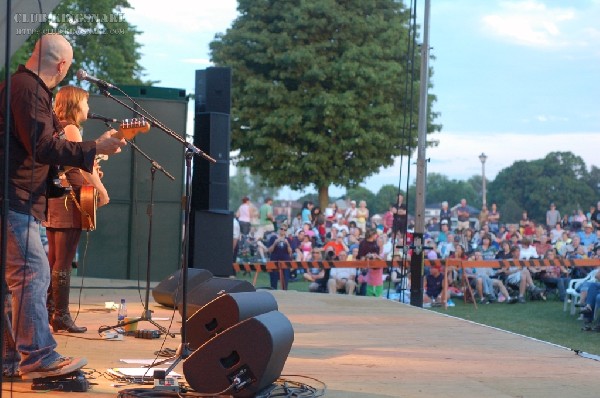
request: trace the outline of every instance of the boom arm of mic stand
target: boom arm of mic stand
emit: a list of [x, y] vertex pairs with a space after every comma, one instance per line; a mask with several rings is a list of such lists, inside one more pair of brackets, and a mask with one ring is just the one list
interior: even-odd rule
[[[100, 92], [105, 96], [111, 99], [125, 107], [141, 117], [148, 119], [151, 125], [160, 129], [178, 141], [187, 148], [187, 150], [207, 160], [212, 163], [216, 163], [216, 160], [192, 144], [186, 141], [183, 137], [164, 125], [153, 116], [146, 111], [146, 114], [143, 113], [110, 94], [106, 88], [100, 88]], [[121, 91], [131, 101], [141, 109], [143, 109], [137, 102], [123, 92], [117, 87], [115, 88]]]

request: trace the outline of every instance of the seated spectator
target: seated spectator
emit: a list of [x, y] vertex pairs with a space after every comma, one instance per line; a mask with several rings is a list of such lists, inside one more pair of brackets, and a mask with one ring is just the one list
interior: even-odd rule
[[495, 259], [496, 254], [497, 250], [492, 244], [492, 239], [489, 234], [484, 234], [482, 238], [481, 244], [477, 247], [476, 251], [481, 253], [483, 260], [491, 260]]
[[509, 241], [505, 240], [501, 242], [501, 248], [496, 254], [495, 259], [499, 259], [499, 260], [512, 258], [510, 251], [511, 246]]
[[[567, 268], [562, 265], [559, 264], [545, 267], [540, 278], [546, 287], [547, 288], [556, 288], [559, 293], [559, 298], [561, 302], [565, 300], [566, 289], [569, 285], [570, 279], [568, 276], [569, 272]], [[556, 260], [556, 253], [554, 249], [550, 249], [545, 253], [544, 258], [548, 260]]]
[[337, 231], [345, 230], [348, 235], [349, 231], [348, 225], [345, 224], [345, 221], [342, 214], [338, 213], [336, 216], [337, 219], [335, 223], [332, 224], [331, 228], [336, 228]]
[[538, 258], [538, 255], [536, 250], [534, 246], [531, 245], [531, 242], [529, 238], [525, 237], [521, 240], [520, 251], [520, 257], [519, 259], [523, 260], [523, 259], [527, 260], [533, 258]]
[[[326, 280], [326, 274], [325, 269], [318, 267], [320, 268], [312, 268], [307, 272], [302, 275], [304, 279], [310, 282], [309, 286], [308, 288], [309, 292], [326, 292], [326, 285], [328, 278]], [[319, 248], [313, 248], [311, 253], [312, 255], [312, 261], [322, 261], [322, 250]]]
[[578, 232], [578, 237], [579, 235], [582, 246], [591, 247], [595, 246], [598, 242], [598, 239], [595, 232], [593, 231], [593, 227], [591, 223], [586, 223], [583, 230]]
[[[327, 242], [323, 247], [323, 251], [326, 252], [331, 249], [335, 252], [335, 256], [339, 256], [339, 252], [346, 251], [348, 254], [348, 248], [344, 242], [343, 234], [335, 234], [335, 238], [333, 232], [332, 234], [332, 239]], [[332, 228], [332, 232], [335, 230]]]
[[497, 271], [500, 276], [504, 276], [507, 285], [518, 286], [519, 293], [518, 298], [518, 303], [526, 303], [525, 295], [528, 290], [533, 295], [538, 296], [545, 300], [545, 296], [541, 289], [537, 288], [534, 283], [529, 270], [520, 266], [518, 262], [520, 259], [520, 248], [517, 246], [513, 246], [510, 251], [513, 262], [505, 267]]
[[[355, 279], [356, 273], [356, 269], [352, 268], [337, 268], [337, 267], [330, 270], [329, 278], [327, 284], [327, 289], [330, 294], [335, 294], [338, 290], [344, 289], [345, 293], [350, 295], [354, 294], [356, 287], [356, 283]], [[348, 258], [347, 252], [343, 251], [336, 257], [340, 261], [348, 261], [347, 256]]]
[[448, 297], [442, 299], [443, 284], [444, 280], [444, 276], [441, 272], [441, 266], [434, 266], [430, 268], [430, 273], [425, 277], [424, 286], [424, 295], [423, 300], [424, 304], [437, 305], [441, 305], [442, 301], [447, 301]]
[[565, 232], [562, 228], [561, 223], [557, 222], [555, 226], [550, 232], [550, 240], [553, 246], [558, 241], [561, 239], [563, 232]]
[[548, 251], [553, 249], [553, 247], [550, 243], [550, 239], [545, 233], [540, 236], [539, 240], [534, 240], [534, 247], [535, 247], [538, 258], [544, 258], [545, 254], [549, 252]]
[[584, 319], [584, 325], [582, 329], [586, 331], [592, 330], [600, 332], [600, 325], [598, 322], [594, 327], [592, 324], [594, 320], [595, 309], [600, 307], [600, 283], [594, 283], [589, 286], [587, 294], [586, 303], [585, 307], [582, 308], [581, 313]]

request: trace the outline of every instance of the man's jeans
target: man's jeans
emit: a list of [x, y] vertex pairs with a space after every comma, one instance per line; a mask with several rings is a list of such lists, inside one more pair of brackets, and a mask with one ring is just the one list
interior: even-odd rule
[[[21, 373], [31, 372], [43, 366], [47, 366], [58, 359], [60, 355], [54, 351], [56, 347], [56, 342], [51, 333], [49, 328], [46, 304], [47, 291], [50, 283], [50, 271], [47, 256], [42, 245], [39, 231], [40, 223], [33, 216], [9, 210], [7, 224], [7, 258], [5, 279], [12, 297], [12, 329], [16, 344], [16, 348], [21, 357], [20, 368]], [[10, 360], [13, 353], [9, 352], [4, 358]]]

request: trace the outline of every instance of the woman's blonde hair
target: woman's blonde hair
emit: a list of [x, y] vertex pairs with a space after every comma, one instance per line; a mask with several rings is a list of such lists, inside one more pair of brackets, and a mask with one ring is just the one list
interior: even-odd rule
[[89, 93], [86, 91], [78, 87], [69, 85], [60, 88], [55, 97], [54, 110], [59, 120], [64, 121], [68, 123], [73, 124], [79, 128], [80, 126], [80, 122], [79, 115], [81, 111], [79, 105], [82, 100], [89, 98]]

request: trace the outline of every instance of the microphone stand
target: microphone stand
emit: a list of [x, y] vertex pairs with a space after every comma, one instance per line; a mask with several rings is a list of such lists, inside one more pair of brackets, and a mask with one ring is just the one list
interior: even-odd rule
[[[137, 318], [111, 326], [103, 326], [98, 329], [99, 333], [118, 327], [123, 327], [131, 324], [135, 324], [141, 321], [145, 321], [149, 322], [157, 328], [162, 333], [174, 338], [176, 334], [168, 332], [168, 329], [157, 323], [152, 319], [152, 312], [149, 308], [150, 280], [151, 265], [152, 239], [153, 211], [154, 201], [153, 197], [154, 193], [155, 170], [159, 170], [172, 180], [176, 179], [168, 172], [156, 161], [149, 156], [134, 143], [130, 140], [126, 140], [132, 147], [150, 162], [151, 166], [150, 170], [151, 174], [150, 201], [147, 210], [149, 221], [148, 233], [147, 254], [146, 285], [144, 308], [143, 314]], [[109, 123], [104, 122], [109, 128], [113, 128]]]
[[136, 114], [149, 120], [151, 125], [159, 128], [183, 145], [186, 149], [185, 155], [186, 173], [185, 181], [184, 220], [183, 230], [184, 232], [182, 248], [183, 252], [182, 261], [182, 270], [181, 274], [182, 282], [182, 312], [181, 342], [176, 352], [175, 356], [152, 364], [153, 365], [165, 363], [173, 359], [173, 362], [166, 371], [167, 376], [172, 371], [179, 362], [189, 357], [192, 354], [187, 341], [187, 333], [186, 329], [187, 317], [187, 293], [188, 271], [188, 261], [189, 229], [191, 209], [191, 161], [194, 155], [199, 156], [215, 164], [216, 160], [192, 144], [187, 142], [184, 138], [167, 127], [146, 111], [130, 97], [117, 87], [114, 87], [125, 95], [132, 102], [145, 112], [143, 113], [113, 96], [108, 92], [107, 87], [98, 86], [103, 95], [119, 103]]

